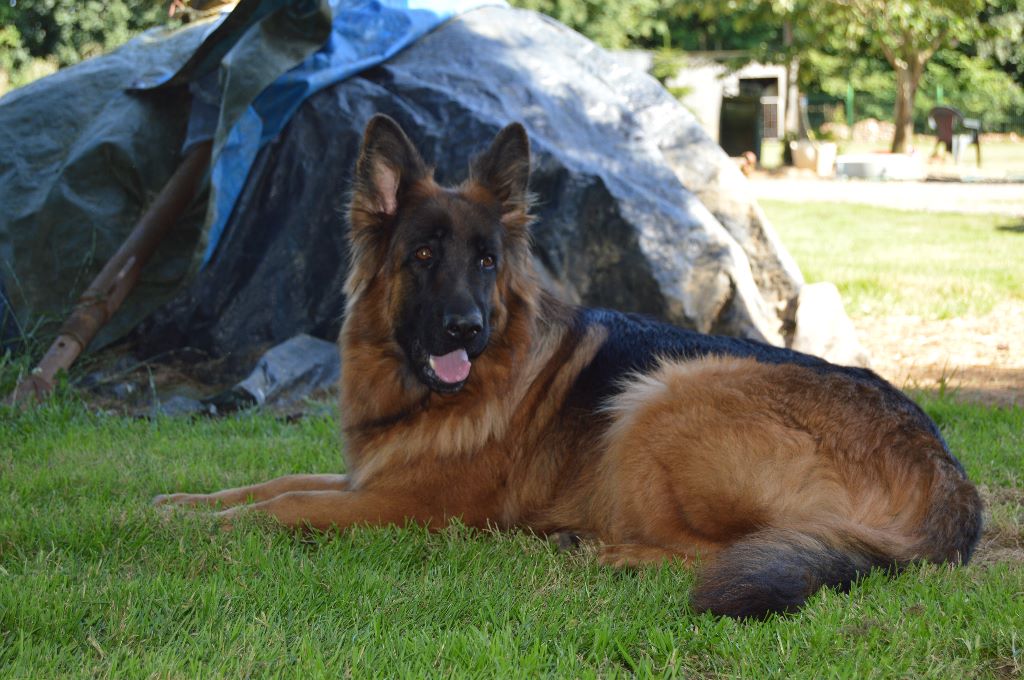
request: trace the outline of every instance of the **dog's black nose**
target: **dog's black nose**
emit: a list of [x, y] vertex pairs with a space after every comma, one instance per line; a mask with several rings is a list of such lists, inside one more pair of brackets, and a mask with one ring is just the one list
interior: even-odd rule
[[483, 330], [483, 320], [480, 312], [473, 312], [468, 314], [450, 314], [445, 316], [443, 322], [446, 333], [451, 337], [457, 340], [471, 340]]

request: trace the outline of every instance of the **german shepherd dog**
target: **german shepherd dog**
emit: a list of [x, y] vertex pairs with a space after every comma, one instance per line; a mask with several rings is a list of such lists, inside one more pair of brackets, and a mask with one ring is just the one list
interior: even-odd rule
[[369, 121], [355, 170], [350, 208], [351, 269], [346, 283], [347, 309], [339, 341], [342, 357], [341, 410], [348, 475], [295, 475], [217, 493], [159, 496], [156, 503], [221, 505], [225, 523], [241, 512], [267, 512], [285, 526], [322, 529], [415, 522], [437, 529], [456, 518], [473, 527], [523, 528], [541, 535], [573, 535], [600, 541], [599, 562], [616, 567], [700, 559], [700, 570], [692, 599], [694, 609], [743, 618], [793, 610], [823, 585], [844, 589], [874, 567], [894, 570], [915, 561], [966, 563], [980, 535], [980, 497], [934, 424], [914, 402], [869, 370], [836, 366], [811, 356], [746, 340], [704, 335], [626, 313], [567, 305], [541, 290], [530, 255], [529, 141], [522, 125], [510, 124], [471, 162], [468, 180], [453, 188], [440, 187], [406, 135], [392, 119], [379, 114]]

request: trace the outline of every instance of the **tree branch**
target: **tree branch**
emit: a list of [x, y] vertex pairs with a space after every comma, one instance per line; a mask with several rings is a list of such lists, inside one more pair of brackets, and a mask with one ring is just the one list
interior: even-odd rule
[[920, 53], [921, 64], [926, 63], [942, 45], [949, 32], [949, 28], [943, 28], [933, 42], [925, 50]]
[[899, 66], [897, 57], [893, 50], [883, 42], [880, 42], [880, 46], [885, 57], [890, 64], [894, 68], [898, 68]]

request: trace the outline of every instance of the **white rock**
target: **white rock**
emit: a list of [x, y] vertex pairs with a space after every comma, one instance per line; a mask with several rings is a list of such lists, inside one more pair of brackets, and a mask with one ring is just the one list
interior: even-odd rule
[[838, 289], [830, 282], [803, 285], [798, 295], [795, 319], [796, 326], [791, 345], [792, 349], [821, 357], [835, 364], [866, 367], [870, 366], [870, 357], [858, 340], [856, 329], [845, 311]]

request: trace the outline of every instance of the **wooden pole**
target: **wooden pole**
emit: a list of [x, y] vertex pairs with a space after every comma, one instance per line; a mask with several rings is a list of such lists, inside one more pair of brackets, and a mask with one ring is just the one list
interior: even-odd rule
[[8, 405], [28, 403], [45, 399], [53, 390], [55, 376], [60, 369], [67, 370], [119, 308], [136, 284], [142, 268], [165, 237], [173, 228], [194, 197], [210, 161], [211, 143], [204, 142], [192, 148], [124, 242], [81, 296], [72, 312], [61, 327], [55, 340], [36, 368], [20, 382], [4, 402]]

